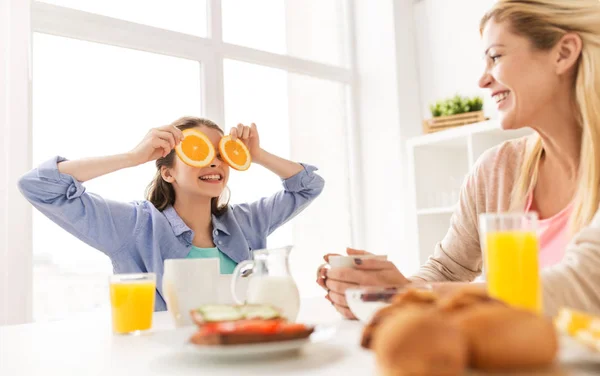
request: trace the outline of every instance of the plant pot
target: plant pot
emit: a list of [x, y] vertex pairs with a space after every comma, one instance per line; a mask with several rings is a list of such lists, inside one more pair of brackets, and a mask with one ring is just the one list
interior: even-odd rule
[[479, 122], [486, 120], [483, 111], [478, 111], [474, 112], [470, 112], [461, 114], [440, 117], [436, 117], [429, 119], [423, 121], [423, 129], [426, 134], [437, 132], [456, 127]]

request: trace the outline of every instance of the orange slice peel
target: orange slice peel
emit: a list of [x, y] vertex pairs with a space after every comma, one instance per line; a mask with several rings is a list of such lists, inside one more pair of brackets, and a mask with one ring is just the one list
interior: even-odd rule
[[219, 143], [219, 151], [222, 159], [232, 168], [239, 171], [244, 171], [250, 168], [251, 162], [251, 156], [249, 151], [245, 144], [239, 139], [234, 140], [229, 136], [224, 136]]
[[188, 165], [194, 167], [204, 167], [209, 165], [215, 157], [216, 153], [213, 145], [209, 138], [201, 131], [191, 128], [193, 129], [187, 129], [182, 131], [184, 136], [184, 138], [175, 148], [176, 153], [181, 160]]

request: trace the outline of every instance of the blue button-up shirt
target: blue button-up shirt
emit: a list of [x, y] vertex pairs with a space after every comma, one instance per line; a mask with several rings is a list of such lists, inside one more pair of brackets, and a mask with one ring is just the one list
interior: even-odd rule
[[[24, 175], [19, 182], [19, 189], [32, 205], [54, 222], [81, 240], [104, 253], [111, 259], [115, 273], [131, 273], [154, 272], [157, 278], [157, 288], [155, 310], [166, 310], [166, 305], [161, 293], [164, 259], [185, 258], [190, 251], [194, 234], [171, 206], [160, 212], [147, 200], [128, 203], [112, 201], [86, 191], [84, 186], [72, 176], [59, 172], [57, 165], [66, 159], [55, 157]], [[251, 250], [265, 249], [267, 236], [300, 212], [321, 193], [325, 181], [314, 172], [317, 168], [304, 164], [304, 170], [283, 181], [283, 190], [273, 195], [254, 202], [231, 206], [224, 214], [212, 218], [214, 244], [237, 263], [251, 258]]]

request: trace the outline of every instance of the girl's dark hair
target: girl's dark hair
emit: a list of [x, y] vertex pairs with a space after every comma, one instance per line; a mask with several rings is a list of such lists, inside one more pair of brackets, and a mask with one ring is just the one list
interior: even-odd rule
[[[147, 200], [151, 203], [160, 211], [175, 203], [176, 196], [172, 184], [164, 180], [161, 174], [162, 167], [172, 168], [173, 167], [176, 154], [174, 148], [167, 156], [157, 159], [156, 164], [157, 171], [153, 180], [148, 186], [146, 193]], [[213, 121], [203, 118], [187, 116], [174, 121], [171, 125], [183, 130], [203, 126], [214, 129], [224, 134], [223, 130]], [[228, 207], [228, 195], [227, 193], [226, 203], [220, 203], [221, 197], [212, 198], [211, 203], [211, 210], [214, 215], [220, 215], [226, 212]]]

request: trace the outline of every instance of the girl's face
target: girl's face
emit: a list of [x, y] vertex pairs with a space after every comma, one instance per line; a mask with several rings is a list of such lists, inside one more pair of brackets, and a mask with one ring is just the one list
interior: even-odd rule
[[169, 169], [169, 173], [173, 181], [171, 182], [178, 198], [184, 195], [205, 197], [210, 198], [219, 197], [226, 186], [229, 176], [229, 166], [220, 159], [218, 145], [223, 135], [220, 131], [206, 126], [195, 127], [204, 133], [211, 141], [216, 151], [216, 155], [210, 165], [202, 168], [192, 167], [184, 163], [177, 157], [175, 157], [173, 167]]
[[485, 51], [486, 69], [479, 82], [479, 86], [489, 90], [497, 106], [502, 128], [507, 129], [513, 129], [536, 125], [540, 120], [538, 116], [548, 110], [557, 99], [566, 93], [561, 93], [560, 77], [556, 73], [556, 68], [553, 62], [553, 51], [539, 51], [532, 46], [529, 40], [511, 32], [508, 23], [500, 23], [490, 20], [483, 31], [483, 40]]

